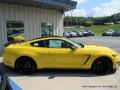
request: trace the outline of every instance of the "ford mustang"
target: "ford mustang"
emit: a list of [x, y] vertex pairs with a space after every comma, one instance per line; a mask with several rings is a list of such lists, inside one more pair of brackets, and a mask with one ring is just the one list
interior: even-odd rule
[[118, 66], [118, 59], [117, 52], [109, 48], [104, 46], [94, 45], [86, 45], [79, 43], [79, 44], [66, 38], [61, 37], [57, 36], [52, 36], [50, 37], [43, 37], [35, 39], [28, 41], [10, 45], [5, 48], [3, 56], [4, 61], [3, 59], [5, 65], [15, 69], [22, 74], [30, 74], [34, 72], [39, 69], [89, 69], [95, 73], [101, 75], [109, 74], [110, 72], [115, 71], [117, 70]]

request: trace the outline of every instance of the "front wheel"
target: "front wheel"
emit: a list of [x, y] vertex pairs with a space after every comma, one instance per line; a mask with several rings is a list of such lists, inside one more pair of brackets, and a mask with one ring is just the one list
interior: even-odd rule
[[15, 68], [17, 71], [18, 72], [22, 74], [27, 75], [32, 73], [36, 71], [36, 67], [35, 62], [34, 62], [30, 59], [26, 58], [22, 58], [22, 59], [17, 60], [15, 64]]
[[99, 75], [103, 75], [108, 74], [112, 71], [112, 64], [110, 60], [103, 59], [99, 59], [95, 61], [92, 66], [92, 71], [97, 74]]

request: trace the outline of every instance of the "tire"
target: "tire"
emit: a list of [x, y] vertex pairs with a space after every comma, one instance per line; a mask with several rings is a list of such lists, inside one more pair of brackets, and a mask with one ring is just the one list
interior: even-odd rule
[[32, 59], [28, 58], [24, 57], [26, 58], [21, 58], [17, 60], [15, 64], [15, 68], [17, 71], [18, 72], [24, 75], [26, 75], [31, 74], [37, 70], [37, 67], [35, 63]]
[[71, 36], [70, 34], [70, 38], [73, 38], [72, 34]]
[[92, 71], [96, 74], [101, 75], [105, 75], [110, 73], [111, 71], [112, 73], [112, 62], [109, 60], [105, 58], [99, 58], [101, 59], [97, 59], [93, 64], [92, 67]]

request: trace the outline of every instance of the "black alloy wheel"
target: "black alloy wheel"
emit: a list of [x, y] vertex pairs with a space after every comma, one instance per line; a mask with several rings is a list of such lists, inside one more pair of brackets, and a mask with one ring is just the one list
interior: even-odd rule
[[26, 58], [28, 59], [24, 59], [18, 60], [16, 61], [15, 68], [17, 71], [18, 72], [22, 74], [27, 75], [32, 73], [36, 71], [37, 67], [36, 69], [36, 64], [30, 59]]
[[103, 75], [108, 74], [112, 71], [112, 63], [108, 60], [103, 59], [99, 59], [95, 61], [92, 66], [92, 71], [97, 74], [99, 75]]

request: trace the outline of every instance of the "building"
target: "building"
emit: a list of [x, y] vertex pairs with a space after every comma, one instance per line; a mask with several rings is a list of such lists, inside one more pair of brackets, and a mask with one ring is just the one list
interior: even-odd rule
[[35, 38], [46, 35], [62, 35], [63, 31], [63, 16], [65, 11], [68, 11], [72, 9], [75, 9], [77, 3], [73, 1], [69, 0], [0, 0], [0, 54], [2, 51], [5, 43], [9, 42], [8, 36], [13, 35], [24, 34], [25, 39], [28, 40], [34, 38]]

